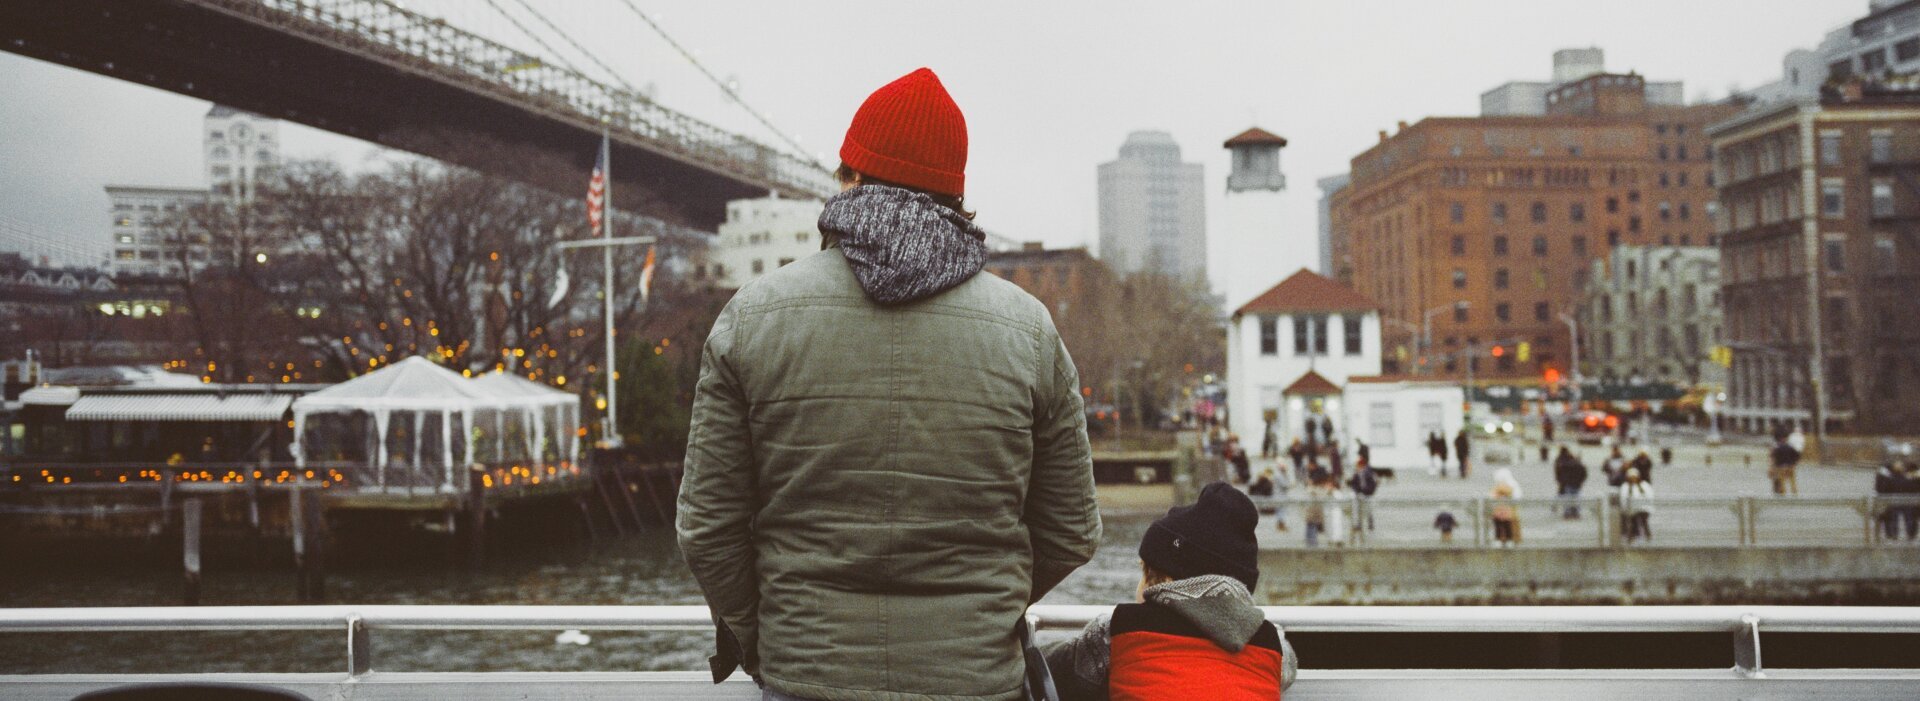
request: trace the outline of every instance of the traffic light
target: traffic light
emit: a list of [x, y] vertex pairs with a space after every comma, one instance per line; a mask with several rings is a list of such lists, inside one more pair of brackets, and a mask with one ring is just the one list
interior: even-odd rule
[[1544, 372], [1543, 380], [1548, 385], [1553, 385], [1558, 383], [1561, 379], [1559, 371], [1553, 368], [1547, 368]]
[[1496, 345], [1491, 348], [1491, 353], [1492, 357], [1499, 358], [1505, 355], [1505, 350], [1502, 346]]
[[1518, 362], [1525, 363], [1530, 361], [1530, 342], [1520, 342], [1517, 346], [1516, 353]]

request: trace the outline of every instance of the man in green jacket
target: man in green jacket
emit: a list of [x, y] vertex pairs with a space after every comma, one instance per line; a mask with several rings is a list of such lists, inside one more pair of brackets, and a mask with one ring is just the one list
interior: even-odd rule
[[1021, 697], [1023, 664], [1014, 626], [1025, 609], [1092, 556], [1101, 532], [1077, 373], [1045, 306], [1007, 281], [980, 273], [985, 261], [984, 235], [962, 206], [967, 133], [962, 115], [934, 74], [922, 68], [874, 92], [858, 111], [841, 150], [843, 192], [828, 201], [819, 223], [827, 249], [751, 281], [728, 303], [705, 342], [676, 521], [682, 551], [715, 616], [719, 649], [712, 662], [716, 683], [741, 666], [775, 699], [1005, 701]]

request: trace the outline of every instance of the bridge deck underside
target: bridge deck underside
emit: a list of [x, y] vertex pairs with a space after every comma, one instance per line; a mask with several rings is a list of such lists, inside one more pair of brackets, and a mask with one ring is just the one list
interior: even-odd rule
[[[582, 194], [598, 146], [599, 132], [579, 116], [548, 111], [425, 72], [402, 56], [380, 57], [327, 44], [192, 3], [165, 1], [130, 3], [107, 0], [64, 0], [58, 3], [0, 3], [0, 49], [319, 128], [520, 180], [560, 194]], [[726, 200], [762, 196], [777, 185], [755, 181], [630, 140], [614, 139], [616, 207], [711, 231], [723, 217]]]

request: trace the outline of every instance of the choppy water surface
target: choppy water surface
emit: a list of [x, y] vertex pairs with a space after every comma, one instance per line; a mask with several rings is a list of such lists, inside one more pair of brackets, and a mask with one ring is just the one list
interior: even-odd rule
[[[663, 605], [703, 603], [668, 531], [658, 530], [590, 546], [558, 550], [522, 549], [477, 572], [456, 571], [441, 564], [367, 566], [329, 574], [327, 603], [382, 604], [556, 604]], [[329, 672], [345, 669], [343, 634], [330, 632], [274, 632], [266, 633], [0, 634], [0, 673], [212, 671]], [[378, 632], [374, 639], [376, 668], [388, 671], [593, 670], [701, 670], [711, 649], [711, 633], [642, 633], [592, 632], [588, 645], [556, 644], [556, 631]], [[88, 562], [83, 565], [0, 566], [0, 607], [165, 606], [179, 604], [178, 572], [157, 566]], [[1105, 541], [1094, 561], [1071, 576], [1044, 601], [1056, 604], [1111, 604], [1132, 598], [1138, 578], [1137, 544], [1152, 516], [1144, 514], [1108, 515]], [[294, 605], [293, 574], [285, 571], [231, 572], [210, 561], [202, 589], [202, 603], [221, 605]]]

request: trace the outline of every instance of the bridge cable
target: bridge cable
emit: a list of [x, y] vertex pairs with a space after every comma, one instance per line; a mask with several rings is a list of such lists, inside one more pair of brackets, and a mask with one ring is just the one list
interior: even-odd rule
[[522, 7], [576, 50], [604, 71], [630, 93], [638, 94], [639, 90], [629, 83], [616, 71], [598, 58], [596, 54], [588, 50], [533, 6], [526, 0], [514, 0]]
[[619, 0], [629, 9], [657, 33], [684, 58], [719, 88], [732, 100], [761, 124], [795, 150], [799, 155], [823, 170], [829, 170], [795, 140], [777, 127], [766, 117], [746, 103], [736, 90], [718, 77], [669, 34], [666, 30], [643, 11], [631, 0]]
[[525, 26], [515, 17], [509, 13], [494, 0], [485, 0], [486, 3], [561, 64], [565, 68], [583, 76], [585, 72], [581, 70], [558, 51]]

